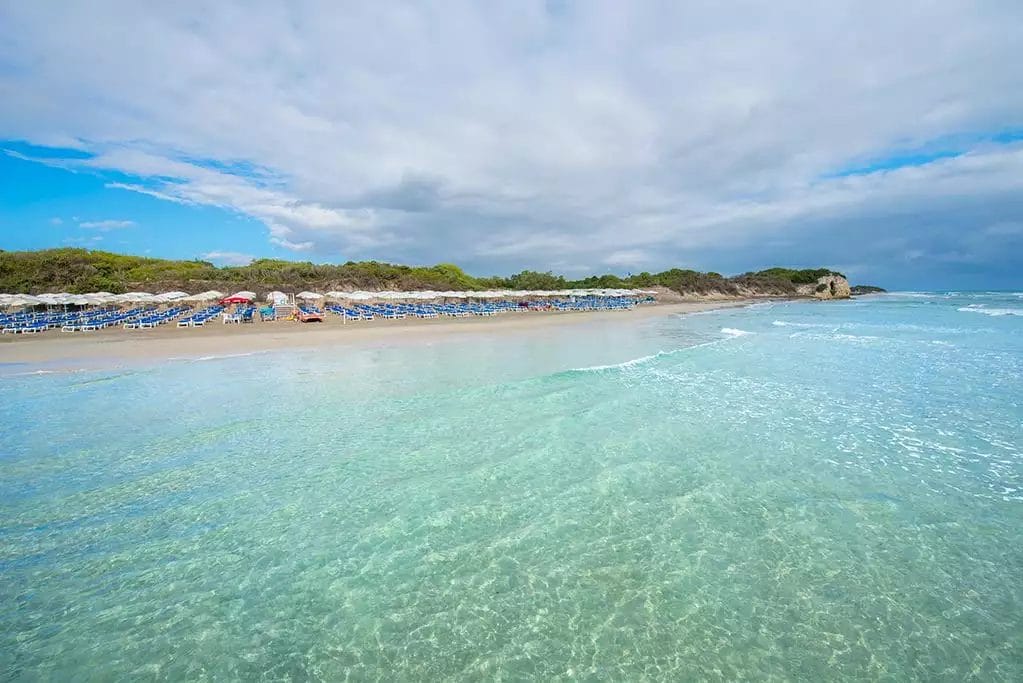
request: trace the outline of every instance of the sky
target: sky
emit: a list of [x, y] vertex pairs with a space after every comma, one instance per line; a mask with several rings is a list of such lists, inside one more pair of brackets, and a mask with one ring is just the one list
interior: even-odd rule
[[261, 257], [330, 262], [371, 259], [410, 264], [457, 263], [473, 274], [506, 274], [526, 268], [577, 275], [684, 267], [733, 274], [775, 265], [836, 268], [855, 281], [900, 289], [1023, 289], [1023, 4], [1017, 0], [688, 2], [530, 0], [379, 2], [227, 0], [170, 2], [0, 2], [0, 249], [70, 246], [237, 265]]

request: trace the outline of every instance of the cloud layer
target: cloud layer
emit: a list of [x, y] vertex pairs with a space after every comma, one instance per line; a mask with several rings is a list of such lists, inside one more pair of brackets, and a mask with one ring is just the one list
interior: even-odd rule
[[1023, 146], [1015, 132], [1023, 130], [1023, 4], [1016, 2], [854, 2], [624, 3], [620, 2], [396, 3], [301, 2], [273, 6], [226, 0], [197, 13], [185, 3], [7, 3], [0, 18], [0, 136], [80, 151], [59, 163], [112, 175], [112, 184], [177, 202], [219, 206], [263, 221], [272, 243], [314, 257], [373, 257], [410, 262], [457, 261], [483, 273], [529, 266], [567, 271], [653, 269], [676, 264], [736, 271], [774, 261], [800, 265], [826, 263], [876, 278], [907, 271], [925, 279], [943, 271], [1002, 273], [1020, 265], [1009, 249], [1020, 245]]

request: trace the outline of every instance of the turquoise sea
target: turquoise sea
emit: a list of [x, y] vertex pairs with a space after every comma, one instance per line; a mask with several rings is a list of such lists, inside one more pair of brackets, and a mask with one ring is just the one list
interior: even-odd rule
[[908, 293], [829, 303], [779, 303], [686, 316], [585, 322], [522, 332], [462, 334], [453, 338], [167, 362], [97, 371], [36, 373], [31, 367], [4, 365], [0, 379], [0, 679], [9, 680], [850, 680], [1023, 681], [1023, 293]]

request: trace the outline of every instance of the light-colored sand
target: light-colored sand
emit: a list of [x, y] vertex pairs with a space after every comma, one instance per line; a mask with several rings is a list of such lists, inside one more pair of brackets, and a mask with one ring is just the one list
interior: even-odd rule
[[324, 323], [301, 323], [289, 321], [226, 325], [215, 319], [202, 328], [177, 328], [172, 323], [155, 329], [140, 330], [110, 329], [93, 332], [65, 332], [53, 330], [35, 335], [0, 335], [0, 363], [37, 363], [105, 365], [111, 362], [201, 357], [289, 349], [348, 346], [390, 342], [413, 343], [431, 341], [469, 333], [487, 332], [505, 334], [585, 322], [636, 321], [653, 317], [746, 305], [752, 301], [741, 301], [699, 302], [645, 305], [629, 311], [508, 313], [492, 317], [386, 320], [343, 323], [336, 315], [328, 314]]

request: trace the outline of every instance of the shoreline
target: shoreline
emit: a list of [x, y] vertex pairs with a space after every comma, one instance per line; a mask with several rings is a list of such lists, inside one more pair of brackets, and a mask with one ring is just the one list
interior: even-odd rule
[[124, 361], [180, 360], [285, 350], [302, 350], [383, 343], [431, 342], [457, 338], [470, 333], [521, 333], [570, 324], [637, 321], [666, 316], [748, 306], [765, 299], [734, 300], [648, 304], [626, 311], [582, 311], [511, 313], [493, 317], [381, 320], [343, 323], [337, 316], [328, 316], [323, 323], [301, 323], [290, 321], [226, 325], [217, 321], [200, 328], [181, 329], [170, 324], [158, 328], [141, 330], [112, 329], [70, 333], [54, 330], [38, 335], [4, 335], [0, 340], [0, 365], [41, 364], [63, 366], [65, 370], [90, 369], [65, 366], [72, 363], [101, 367]]

